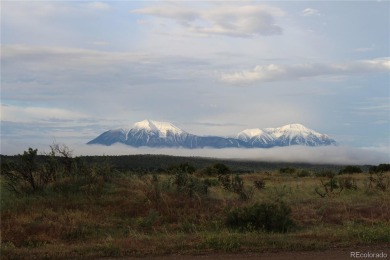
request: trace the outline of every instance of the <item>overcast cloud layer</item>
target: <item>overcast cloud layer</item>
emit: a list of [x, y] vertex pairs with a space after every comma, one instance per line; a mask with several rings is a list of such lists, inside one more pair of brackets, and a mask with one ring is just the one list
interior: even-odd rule
[[[337, 140], [340, 146], [336, 148], [321, 148], [315, 151], [298, 149], [301, 155], [316, 161], [324, 151], [335, 149], [342, 159], [351, 162], [390, 162], [390, 18], [388, 1], [326, 1], [227, 2], [219, 1], [184, 2], [136, 1], [79, 2], [29, 1], [2, 1], [1, 27], [1, 154], [20, 153], [29, 147], [48, 147], [54, 140], [76, 146], [86, 154], [94, 151], [82, 145], [108, 129], [131, 125], [145, 119], [169, 121], [191, 133], [231, 136], [247, 128], [276, 127], [291, 123], [300, 123]], [[272, 160], [279, 150], [241, 152], [237, 157], [260, 157]], [[214, 156], [237, 153], [228, 151], [186, 151], [178, 149], [177, 154], [206, 153]], [[280, 159], [303, 160], [294, 149], [284, 149]], [[325, 156], [335, 163], [338, 158], [330, 152]], [[115, 146], [107, 149], [128, 152]], [[128, 147], [130, 153], [138, 151]]]

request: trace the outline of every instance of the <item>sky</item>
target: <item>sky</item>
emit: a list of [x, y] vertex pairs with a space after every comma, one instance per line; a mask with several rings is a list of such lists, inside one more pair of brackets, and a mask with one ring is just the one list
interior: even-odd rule
[[[84, 154], [98, 153], [96, 148], [90, 149], [84, 144], [106, 130], [131, 125], [145, 119], [170, 122], [188, 132], [199, 135], [233, 136], [246, 128], [280, 127], [287, 124], [298, 123], [334, 138], [342, 148], [338, 150], [350, 162], [389, 162], [390, 156], [390, 1], [114, 1], [100, 2], [78, 1], [1, 1], [1, 154], [20, 154], [29, 147], [43, 149], [54, 142], [64, 143]], [[117, 149], [117, 153], [139, 153], [122, 147]], [[114, 150], [102, 147], [98, 152], [109, 153]], [[263, 153], [276, 154], [274, 150]]]

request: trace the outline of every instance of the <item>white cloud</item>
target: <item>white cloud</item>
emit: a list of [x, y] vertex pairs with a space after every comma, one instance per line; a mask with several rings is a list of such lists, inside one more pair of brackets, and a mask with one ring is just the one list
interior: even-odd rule
[[75, 120], [85, 118], [87, 118], [87, 115], [77, 112], [60, 108], [34, 107], [22, 107], [10, 105], [6, 105], [2, 104], [1, 107], [1, 121], [18, 122], [35, 122], [39, 121], [60, 120]]
[[[148, 57], [142, 53], [120, 52], [99, 51], [77, 48], [52, 47], [40, 46], [34, 46], [22, 45], [1, 45], [2, 51], [1, 55], [2, 59], [13, 61], [19, 60], [27, 63], [32, 61], [42, 63], [51, 60], [55, 60], [65, 66], [73, 66], [77, 64], [84, 66], [85, 65], [106, 65], [114, 63], [127, 61], [138, 62], [147, 61]], [[49, 66], [53, 66], [53, 64], [49, 64]], [[105, 42], [100, 42], [101, 44]]]
[[[18, 45], [3, 45], [1, 56], [4, 65], [3, 84], [3, 88], [14, 92], [14, 89], [9, 89], [12, 85], [8, 83], [16, 84], [26, 80], [31, 83], [35, 82], [40, 84], [37, 89], [48, 87], [52, 89], [57, 87], [62, 88], [61, 83], [70, 82], [79, 84], [82, 82], [90, 82], [96, 80], [97, 77], [107, 80], [117, 78], [112, 75], [120, 73], [129, 77], [129, 71], [135, 71], [134, 74], [138, 77], [150, 75], [149, 71], [141, 70], [144, 66], [148, 66], [152, 67], [152, 63], [159, 63], [158, 57], [142, 53], [101, 51], [73, 48]], [[68, 85], [67, 88], [77, 88], [77, 86]], [[23, 76], [20, 74], [23, 69]]]
[[190, 22], [197, 19], [200, 19], [200, 14], [198, 11], [189, 9], [190, 8], [176, 7], [170, 6], [169, 8], [165, 7], [149, 7], [141, 9], [134, 10], [130, 11], [133, 13], [151, 15], [158, 17], [160, 17], [174, 19], [181, 23], [185, 23]]
[[302, 10], [301, 14], [303, 15], [301, 16], [320, 16], [320, 12], [316, 9], [311, 8], [307, 8], [303, 10]]
[[237, 148], [225, 149], [194, 149], [150, 148], [145, 147], [135, 148], [119, 144], [117, 144], [109, 147], [96, 145], [89, 146], [87, 145], [75, 145], [75, 154], [80, 155], [112, 155], [135, 154], [163, 154], [179, 156], [197, 156], [204, 157], [252, 160], [271, 162], [297, 162], [308, 163], [331, 164], [357, 164], [355, 165], [371, 164], [388, 163], [390, 159], [389, 157], [390, 151], [388, 147], [379, 147], [355, 148], [344, 146], [305, 147], [301, 146], [276, 147], [267, 149], [241, 149]]
[[152, 148], [144, 147], [136, 148], [120, 144], [115, 144], [111, 146], [93, 145], [86, 145], [86, 139], [76, 141], [56, 135], [52, 135], [44, 139], [34, 140], [26, 144], [26, 140], [22, 139], [12, 139], [2, 140], [1, 153], [7, 155], [20, 154], [29, 147], [37, 148], [40, 153], [49, 151], [49, 146], [53, 141], [65, 144], [74, 151], [73, 156], [90, 155], [124, 155], [147, 154], [161, 154], [177, 156], [205, 157], [231, 159], [253, 160], [257, 161], [270, 162], [304, 163], [321, 164], [360, 165], [376, 165], [382, 163], [389, 163], [390, 159], [390, 147], [362, 147], [358, 148], [346, 146], [335, 146], [313, 147], [298, 146], [278, 147], [263, 149], [259, 148], [249, 149], [242, 148], [214, 149], [205, 148], [201, 149], [161, 148]]
[[271, 64], [264, 66], [257, 66], [253, 69], [230, 73], [224, 73], [219, 77], [222, 82], [234, 84], [246, 84], [254, 82], [272, 81], [295, 80], [306, 78], [324, 76], [329, 76], [376, 72], [386, 72], [390, 71], [390, 57], [385, 57], [376, 59], [350, 62], [349, 63], [331, 64], [324, 64], [316, 63], [304, 64], [282, 65]]
[[244, 6], [220, 6], [204, 9], [191, 9], [187, 7], [175, 6], [176, 7], [169, 6], [149, 7], [130, 11], [134, 13], [154, 16], [156, 17], [172, 19], [185, 28], [190, 32], [201, 35], [222, 35], [236, 37], [251, 37], [261, 35], [273, 35], [282, 33], [282, 29], [275, 21], [275, 17], [285, 15], [281, 9], [274, 7], [262, 5], [246, 5]]

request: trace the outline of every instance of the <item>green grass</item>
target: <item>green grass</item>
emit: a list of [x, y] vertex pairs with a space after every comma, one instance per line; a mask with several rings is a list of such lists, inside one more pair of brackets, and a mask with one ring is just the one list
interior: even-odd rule
[[[321, 197], [314, 192], [315, 187], [322, 185], [317, 176], [299, 177], [295, 174], [282, 174], [274, 172], [269, 174], [257, 173], [242, 175], [246, 189], [253, 189], [253, 196], [245, 201], [236, 193], [225, 190], [219, 185], [210, 186], [206, 195], [199, 191], [188, 192], [188, 186], [178, 190], [173, 181], [173, 175], [160, 175], [156, 178], [151, 175], [132, 175], [120, 174], [113, 176], [107, 181], [96, 180], [92, 182], [84, 182], [80, 180], [65, 179], [36, 193], [17, 196], [7, 190], [3, 179], [1, 179], [1, 251], [2, 259], [25, 258], [63, 258], [137, 256], [175, 254], [193, 254], [213, 252], [238, 252], [251, 251], [256, 252], [310, 250], [319, 250], [334, 247], [390, 243], [390, 191], [368, 190], [366, 183], [367, 175], [363, 174], [353, 175], [357, 182], [358, 190], [344, 190], [340, 193], [325, 197]], [[278, 233], [259, 231], [240, 231], [230, 229], [226, 224], [227, 213], [234, 208], [246, 207], [259, 203], [277, 203], [282, 201], [292, 209], [291, 217], [296, 226], [287, 233]], [[265, 179], [265, 188], [258, 190], [253, 187], [253, 182], [260, 179]], [[199, 181], [210, 177], [194, 176]]]

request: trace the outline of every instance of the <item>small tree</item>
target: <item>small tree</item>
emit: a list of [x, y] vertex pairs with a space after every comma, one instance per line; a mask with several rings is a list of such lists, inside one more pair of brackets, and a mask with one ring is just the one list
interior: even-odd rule
[[18, 155], [18, 159], [17, 163], [11, 163], [9, 162], [2, 165], [2, 174], [5, 178], [9, 189], [17, 193], [21, 193], [26, 190], [30, 190], [35, 191], [47, 185], [50, 180], [50, 178], [42, 172], [40, 167], [37, 161], [37, 149], [28, 148], [28, 151], [24, 151], [23, 155]]
[[196, 170], [196, 168], [192, 165], [187, 162], [176, 165], [174, 165], [169, 167], [168, 170], [169, 172], [176, 173], [180, 172], [183, 173], [187, 173], [191, 174], [195, 172]]
[[380, 164], [377, 166], [373, 166], [369, 168], [369, 173], [379, 173], [390, 172], [390, 164]]
[[320, 196], [324, 198], [325, 197], [332, 197], [332, 196], [340, 194], [344, 188], [344, 186], [339, 186], [337, 182], [337, 180], [334, 173], [328, 171], [327, 176], [328, 181], [326, 182], [325, 182], [322, 180], [320, 180], [320, 181], [322, 188], [318, 187], [315, 188], [315, 192]]
[[270, 203], [257, 203], [253, 205], [248, 207], [236, 208], [230, 211], [227, 216], [226, 221], [226, 225], [231, 228], [240, 230], [241, 231], [255, 231], [278, 232], [286, 232], [294, 227], [294, 223], [291, 218], [291, 208], [283, 203], [276, 203], [278, 204]]
[[61, 157], [60, 161], [62, 162], [64, 169], [64, 174], [68, 176], [70, 176], [74, 174], [74, 167], [75, 169], [74, 161], [72, 157], [73, 152], [69, 147], [64, 144], [53, 143], [50, 147], [51, 151], [49, 154], [52, 158]]
[[291, 174], [296, 172], [296, 169], [294, 168], [288, 167], [284, 167], [286, 168], [280, 168], [279, 171], [280, 173], [284, 173]]
[[230, 168], [224, 164], [222, 163], [217, 163], [212, 165], [211, 165], [202, 170], [202, 173], [206, 175], [211, 176], [225, 175], [230, 173]]
[[339, 174], [347, 174], [362, 173], [362, 171], [360, 167], [356, 166], [346, 166], [346, 167], [341, 170], [340, 170]]
[[213, 165], [213, 168], [216, 169], [217, 174], [228, 174], [230, 172], [230, 168], [224, 164], [220, 163], [217, 163]]

